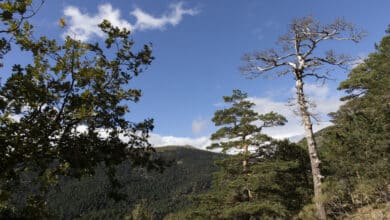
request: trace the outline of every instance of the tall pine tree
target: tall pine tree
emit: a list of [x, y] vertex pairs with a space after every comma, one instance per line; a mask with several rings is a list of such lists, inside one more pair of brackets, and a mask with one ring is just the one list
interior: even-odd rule
[[218, 141], [209, 147], [209, 149], [222, 148], [223, 152], [233, 149], [240, 150], [243, 156], [242, 164], [244, 172], [247, 169], [248, 165], [249, 146], [258, 146], [269, 139], [267, 136], [261, 133], [263, 128], [268, 127], [284, 125], [287, 121], [282, 115], [272, 112], [265, 114], [259, 114], [252, 109], [255, 104], [247, 100], [247, 94], [239, 90], [233, 90], [233, 94], [230, 96], [223, 96], [224, 102], [231, 105], [229, 108], [216, 111], [212, 120], [216, 126], [223, 126], [211, 135], [211, 140]]
[[285, 141], [275, 141], [261, 132], [262, 128], [267, 127], [282, 125], [287, 121], [284, 117], [276, 113], [259, 114], [253, 110], [254, 103], [247, 100], [247, 94], [235, 89], [232, 95], [223, 97], [225, 102], [230, 105], [226, 108], [216, 111], [213, 120], [216, 125], [222, 127], [212, 135], [212, 139], [218, 141], [209, 148], [222, 148], [223, 151], [236, 150], [238, 154], [230, 156], [216, 163], [221, 169], [214, 174], [213, 188], [210, 192], [194, 198], [194, 206], [186, 211], [176, 215], [192, 219], [251, 219], [286, 218], [293, 216], [305, 204], [310, 201], [311, 184], [307, 177], [310, 172], [309, 161], [305, 151], [298, 146]]
[[386, 35], [376, 47], [376, 51], [372, 53], [359, 65], [350, 72], [348, 79], [340, 84], [339, 89], [347, 92], [347, 96], [343, 98], [346, 102], [338, 111], [332, 114], [335, 125], [324, 134], [323, 146], [321, 151], [324, 158], [324, 169], [327, 177], [325, 187], [328, 199], [329, 213], [334, 216], [346, 215], [357, 208], [372, 204], [378, 204], [390, 201], [390, 75], [390, 27]]
[[[264, 127], [268, 127], [282, 125], [287, 121], [284, 117], [274, 112], [272, 112], [265, 114], [259, 114], [252, 109], [255, 104], [247, 100], [247, 94], [239, 90], [233, 90], [233, 94], [230, 96], [223, 96], [224, 102], [231, 105], [229, 108], [216, 111], [212, 120], [216, 126], [223, 126], [210, 136], [212, 140], [220, 141], [208, 147], [209, 149], [222, 148], [223, 152], [233, 149], [240, 150], [242, 165], [242, 169], [243, 173], [248, 172], [249, 148], [251, 146], [259, 146], [270, 139], [265, 135], [261, 133], [261, 132]], [[243, 189], [248, 199], [252, 198], [251, 189], [247, 186]]]

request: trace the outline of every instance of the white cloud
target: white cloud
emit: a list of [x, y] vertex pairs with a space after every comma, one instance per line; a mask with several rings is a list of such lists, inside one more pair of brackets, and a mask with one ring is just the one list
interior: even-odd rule
[[[206, 147], [211, 145], [211, 140], [206, 136], [199, 137], [197, 138], [183, 137], [167, 136], [163, 136], [158, 134], [152, 133], [150, 133], [149, 136], [148, 140], [150, 144], [154, 147], [173, 146], [186, 146], [186, 145], [195, 147], [201, 149], [206, 149]], [[108, 137], [109, 135], [109, 131], [111, 130], [103, 129], [97, 129], [99, 137], [104, 139]], [[76, 127], [75, 131], [79, 134], [84, 133], [88, 131], [88, 127], [85, 125], [80, 125]], [[119, 137], [122, 141], [127, 142], [129, 141], [129, 137], [124, 135], [125, 134], [120, 134]]]
[[[265, 133], [275, 138], [288, 138], [293, 141], [298, 141], [304, 137], [304, 130], [299, 116], [294, 113], [294, 107], [285, 102], [275, 101], [266, 97], [250, 97], [248, 99], [256, 104], [254, 110], [262, 114], [267, 112], [274, 111], [285, 116], [289, 122], [283, 126], [263, 129]], [[306, 84], [305, 89], [306, 93], [311, 96], [311, 99], [316, 102], [317, 106], [315, 110], [319, 116], [320, 122], [313, 121], [314, 125], [314, 131], [317, 131], [331, 125], [331, 122], [328, 121], [326, 115], [330, 112], [336, 111], [342, 103], [337, 96], [329, 94], [329, 89], [326, 85], [322, 86], [319, 86], [311, 84]], [[203, 136], [198, 138], [163, 136], [156, 134], [152, 134], [149, 140], [154, 146], [183, 145], [189, 145], [200, 149], [204, 149], [212, 143], [209, 137]], [[193, 125], [193, 132], [202, 131], [206, 120], [194, 120]], [[295, 92], [292, 88], [290, 93], [294, 94]], [[234, 153], [233, 151], [229, 153]]]
[[[274, 101], [268, 98], [260, 97], [251, 97], [248, 99], [256, 104], [255, 110], [260, 113], [266, 113], [272, 111], [274, 111], [286, 117], [288, 121], [286, 125], [277, 127], [269, 128], [265, 128], [264, 132], [271, 136], [275, 138], [287, 138], [300, 137], [304, 132], [300, 117], [294, 113], [295, 106], [291, 106], [286, 102], [280, 102]], [[311, 100], [316, 104], [316, 108], [311, 110], [318, 116], [319, 122], [313, 121], [314, 125], [313, 127], [315, 131], [317, 131], [332, 124], [328, 121], [326, 115], [331, 112], [336, 111], [342, 103], [338, 96], [330, 95], [329, 93], [329, 89], [326, 85], [322, 86], [319, 86], [311, 84], [305, 84], [305, 92], [309, 95]], [[295, 94], [295, 87], [290, 91]]]
[[[304, 91], [307, 95], [317, 97], [315, 98], [319, 98], [326, 97], [327, 96], [329, 92], [329, 88], [325, 85], [307, 84], [305, 84], [304, 87]], [[293, 88], [293, 89], [295, 93], [295, 88]]]
[[63, 37], [68, 35], [76, 38], [84, 42], [94, 36], [103, 37], [104, 33], [100, 29], [98, 26], [104, 19], [109, 20], [113, 25], [121, 28], [132, 29], [132, 25], [125, 20], [121, 19], [121, 14], [119, 9], [115, 9], [109, 4], [105, 4], [98, 6], [98, 14], [91, 16], [88, 13], [84, 14], [76, 7], [73, 6], [69, 6], [64, 9], [64, 15], [68, 18], [67, 21], [68, 30], [64, 33]]
[[165, 136], [160, 136], [162, 135], [152, 133], [150, 136], [149, 141], [152, 145], [156, 147], [167, 146], [180, 146], [189, 145], [200, 149], [204, 149], [211, 144], [209, 137], [203, 136], [204, 137], [194, 138], [185, 137]]
[[205, 131], [209, 124], [209, 121], [204, 119], [197, 119], [192, 122], [192, 132], [194, 135], [198, 135], [203, 133]]
[[111, 4], [107, 4], [99, 5], [97, 14], [93, 15], [86, 13], [82, 13], [79, 8], [72, 6], [67, 6], [63, 11], [66, 21], [68, 29], [63, 35], [63, 37], [68, 35], [76, 38], [82, 41], [86, 41], [95, 36], [100, 37], [104, 37], [104, 33], [97, 27], [104, 19], [108, 20], [115, 26], [128, 29], [133, 31], [140, 30], [140, 31], [158, 29], [162, 30], [168, 25], [174, 26], [180, 23], [184, 15], [196, 15], [199, 10], [191, 9], [187, 9], [183, 8], [183, 3], [181, 2], [170, 5], [170, 12], [165, 14], [160, 17], [156, 17], [138, 8], [130, 12], [130, 15], [134, 16], [136, 20], [134, 25], [122, 18], [120, 10], [113, 8]]
[[336, 111], [342, 103], [339, 96], [334, 95], [330, 95], [328, 86], [327, 85], [305, 84], [304, 87], [304, 92], [309, 96], [310, 100], [314, 102], [315, 106], [315, 108], [310, 110], [313, 112], [311, 113], [318, 114], [323, 117], [329, 113], [332, 112]]
[[274, 101], [268, 98], [260, 97], [250, 97], [249, 100], [255, 104], [254, 110], [262, 114], [272, 111], [276, 112], [286, 117], [288, 121], [287, 125], [271, 128], [267, 128], [262, 130], [267, 134], [275, 138], [287, 138], [293, 136], [299, 135], [304, 132], [301, 128], [300, 122], [297, 116], [293, 112], [292, 106], [288, 106], [288, 103]]
[[199, 13], [199, 11], [195, 9], [183, 9], [183, 2], [178, 2], [180, 3], [172, 4], [168, 7], [172, 10], [169, 13], [165, 14], [160, 17], [156, 17], [138, 8], [131, 12], [130, 14], [136, 18], [136, 22], [133, 27], [138, 30], [142, 30], [161, 29], [159, 30], [165, 29], [167, 25], [175, 26], [180, 23], [184, 15], [189, 15], [193, 16]]
[[365, 62], [365, 61], [368, 57], [367, 53], [359, 53], [358, 56], [353, 59], [349, 64], [349, 68], [352, 69], [356, 68], [359, 65]]

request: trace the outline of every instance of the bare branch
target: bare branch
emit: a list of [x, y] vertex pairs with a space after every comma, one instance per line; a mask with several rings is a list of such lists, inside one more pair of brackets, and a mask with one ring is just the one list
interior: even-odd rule
[[311, 73], [307, 73], [302, 75], [304, 76], [302, 77], [309, 77], [307, 76], [315, 77], [317, 79], [323, 79], [327, 80], [332, 79], [327, 76], [328, 75], [322, 74]]
[[[243, 59], [248, 64], [240, 69], [242, 72], [252, 78], [262, 75], [266, 72], [270, 72], [282, 68], [282, 71], [275, 71], [278, 76], [284, 75], [288, 73], [296, 74], [301, 72], [312, 71], [320, 66], [333, 65], [346, 69], [346, 67], [351, 61], [350, 57], [343, 54], [338, 54], [331, 50], [326, 52], [324, 55], [315, 54], [316, 49], [322, 41], [333, 40], [349, 40], [355, 42], [359, 41], [364, 35], [364, 32], [358, 30], [351, 24], [342, 19], [336, 19], [333, 23], [322, 25], [317, 21], [311, 17], [306, 17], [294, 20], [290, 26], [288, 32], [279, 39], [278, 48], [263, 51], [245, 55]], [[320, 76], [320, 78], [327, 78], [318, 73], [311, 75], [311, 73], [306, 76]], [[280, 53], [276, 51], [281, 51]]]
[[352, 60], [349, 55], [343, 54], [337, 54], [334, 50], [330, 50], [326, 52], [324, 57], [316, 57], [318, 56], [307, 58], [306, 61], [306, 68], [315, 67], [325, 64], [327, 64], [342, 67], [340, 68], [344, 68], [344, 66], [349, 64]]
[[[239, 68], [245, 74], [249, 74], [255, 77], [265, 72], [284, 66], [289, 66], [295, 69], [296, 64], [290, 61], [284, 61], [288, 58], [296, 56], [293, 52], [282, 56], [280, 56], [275, 50], [271, 49], [269, 50], [252, 54], [247, 54], [241, 59], [247, 62], [246, 66]], [[277, 75], [285, 74], [289, 71], [283, 70]]]
[[290, 73], [294, 76], [296, 83], [296, 102], [298, 105], [298, 111], [304, 125], [312, 172], [315, 198], [317, 199], [316, 206], [318, 215], [316, 219], [326, 220], [326, 214], [323, 202], [317, 198], [322, 198], [321, 182], [323, 177], [320, 170], [319, 166], [321, 162], [318, 157], [317, 150], [317, 145], [313, 134], [312, 119], [317, 120], [315, 116], [310, 110], [313, 107], [303, 89], [305, 77], [313, 77], [324, 82], [329, 79], [328, 75], [330, 71], [329, 66], [337, 66], [341, 67], [349, 63], [350, 59], [348, 56], [336, 53], [332, 50], [328, 51], [323, 55], [319, 55], [317, 48], [322, 41], [341, 40], [349, 40], [355, 42], [359, 41], [364, 35], [362, 31], [358, 31], [352, 24], [347, 22], [342, 19], [337, 19], [334, 23], [323, 25], [311, 17], [306, 17], [294, 20], [290, 26], [288, 32], [279, 39], [278, 50], [284, 52], [281, 54], [276, 53], [276, 49], [272, 49], [252, 55], [246, 55], [247, 66], [242, 69], [244, 73], [250, 73], [255, 76], [272, 71], [280, 67], [284, 67], [282, 74]]

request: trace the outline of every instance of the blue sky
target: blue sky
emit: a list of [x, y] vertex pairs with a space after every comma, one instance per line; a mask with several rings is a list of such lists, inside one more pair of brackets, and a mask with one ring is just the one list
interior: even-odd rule
[[[70, 34], [86, 41], [101, 41], [102, 37], [96, 29], [96, 23], [103, 18], [111, 19], [116, 24], [133, 29], [133, 38], [139, 46], [152, 41], [155, 60], [145, 73], [133, 81], [134, 87], [142, 89], [143, 97], [139, 103], [130, 105], [131, 112], [128, 116], [129, 120], [136, 121], [151, 117], [155, 119], [155, 127], [151, 141], [156, 145], [175, 144], [191, 144], [203, 147], [208, 144], [208, 137], [215, 129], [210, 120], [217, 109], [221, 108], [222, 96], [231, 94], [232, 89], [237, 88], [247, 92], [253, 101], [257, 104], [256, 109], [260, 112], [275, 110], [287, 116], [290, 122], [287, 126], [265, 131], [276, 137], [287, 137], [302, 134], [300, 124], [286, 103], [294, 94], [292, 90], [294, 83], [291, 77], [269, 79], [259, 78], [252, 80], [247, 79], [239, 72], [239, 67], [246, 64], [240, 59], [245, 53], [272, 48], [279, 36], [285, 32], [289, 23], [295, 18], [310, 15], [324, 23], [330, 22], [338, 17], [342, 17], [369, 33], [360, 43], [340, 42], [333, 45], [341, 52], [345, 52], [351, 55], [363, 57], [374, 50], [374, 43], [379, 41], [384, 35], [384, 31], [390, 23], [389, 15], [390, 1], [384, 0], [369, 1], [335, 0], [322, 1], [304, 0], [276, 0], [272, 1], [248, 0], [237, 1], [229, 0], [174, 1], [158, 0], [121, 0], [113, 1], [91, 0], [86, 1], [66, 0], [47, 0], [37, 15], [31, 21], [37, 28], [37, 32], [61, 39], [64, 34]], [[342, 95], [334, 90], [340, 82], [348, 74], [344, 71], [335, 71], [335, 79], [324, 86], [316, 87], [313, 81], [307, 85], [307, 91], [317, 103], [322, 122], [316, 128], [321, 128], [328, 125], [326, 113], [336, 110], [340, 103], [337, 99]], [[58, 27], [58, 21], [63, 16], [68, 24], [67, 29], [63, 30]]]

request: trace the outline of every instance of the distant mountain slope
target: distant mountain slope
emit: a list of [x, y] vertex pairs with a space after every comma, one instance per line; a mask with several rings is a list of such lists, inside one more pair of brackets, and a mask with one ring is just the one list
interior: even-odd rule
[[167, 214], [189, 205], [188, 195], [196, 194], [205, 191], [211, 187], [212, 173], [217, 170], [214, 161], [223, 157], [223, 155], [201, 150], [187, 146], [182, 147], [178, 146], [165, 147], [157, 148], [157, 152], [166, 160], [175, 160], [172, 166], [166, 169], [163, 173], [151, 172], [147, 172], [142, 169], [131, 169], [129, 163], [125, 163], [119, 166], [118, 172], [121, 183], [125, 185], [123, 192], [127, 195], [125, 200], [116, 203], [108, 197], [109, 186], [107, 178], [104, 173], [103, 167], [96, 170], [96, 176], [79, 180], [64, 181], [61, 185], [61, 190], [51, 194], [49, 203], [53, 211], [62, 219], [121, 219], [130, 214], [136, 205], [142, 204], [143, 207], [153, 214], [154, 219], [161, 219]]

